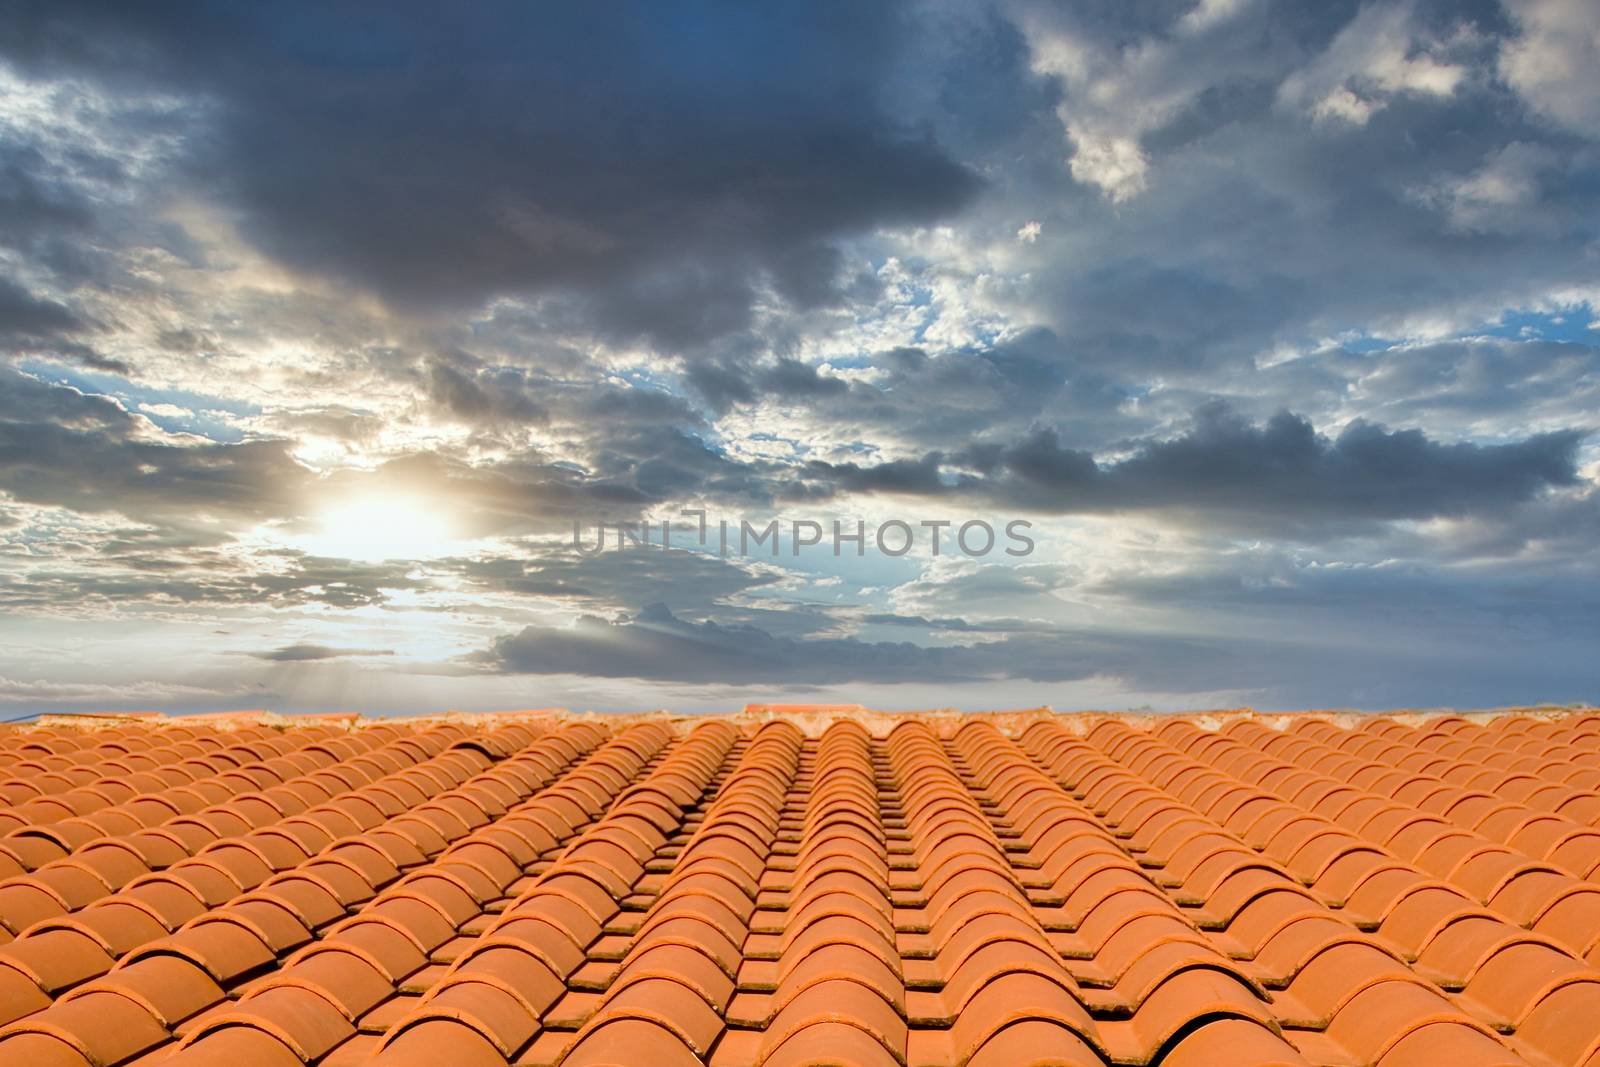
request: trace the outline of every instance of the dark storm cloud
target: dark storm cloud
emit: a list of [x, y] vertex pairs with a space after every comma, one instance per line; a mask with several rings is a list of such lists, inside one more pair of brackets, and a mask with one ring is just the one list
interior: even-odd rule
[[40, 177], [39, 172], [49, 170], [36, 148], [15, 145], [0, 149], [0, 244], [26, 249], [34, 241], [61, 233], [86, 230], [93, 214], [85, 202], [59, 184]]
[[[94, 253], [85, 245], [97, 222], [94, 200], [82, 187], [85, 175], [106, 176], [93, 152], [83, 149], [60, 153], [30, 137], [14, 135], [0, 138], [0, 247], [11, 249], [42, 274], [58, 276], [70, 285], [98, 274]], [[78, 326], [75, 316], [68, 326]]]
[[845, 491], [980, 497], [1036, 512], [1065, 514], [1143, 510], [1187, 511], [1287, 527], [1456, 516], [1493, 511], [1526, 502], [1546, 490], [1577, 485], [1577, 450], [1585, 435], [1577, 430], [1539, 434], [1506, 444], [1442, 443], [1417, 430], [1393, 431], [1357, 420], [1333, 438], [1319, 434], [1307, 419], [1283, 411], [1261, 426], [1249, 423], [1222, 405], [1198, 411], [1193, 427], [1179, 438], [1141, 442], [1128, 457], [1101, 464], [1091, 452], [1063, 447], [1055, 431], [1047, 427], [1005, 446], [976, 446], [957, 456], [931, 452], [922, 458], [872, 465], [812, 463], [807, 472]]
[[89, 329], [89, 325], [63, 303], [35, 295], [12, 280], [0, 275], [0, 354], [53, 358], [75, 363], [97, 370], [124, 373], [130, 369], [126, 363], [102, 355], [74, 336]]
[[[1250, 425], [1223, 408], [1202, 410], [1192, 431], [1177, 439], [1145, 445], [1135, 455], [1106, 469], [1104, 493], [1111, 506], [1194, 508], [1315, 518], [1395, 519], [1458, 515], [1516, 504], [1547, 488], [1569, 486], [1576, 483], [1576, 452], [1583, 435], [1578, 430], [1543, 434], [1505, 445], [1447, 444], [1432, 440], [1420, 430], [1391, 431], [1365, 422], [1352, 423], [1335, 438], [1324, 437], [1304, 418], [1283, 412], [1262, 426]], [[1082, 489], [1095, 493], [1101, 472], [1085, 466], [1083, 454], [1058, 449], [1051, 434], [1042, 433], [1005, 451], [1001, 461], [1025, 493], [1032, 488], [1069, 495]]]
[[1095, 444], [1148, 426], [1147, 420], [1129, 416], [1120, 409], [1140, 391], [1139, 387], [1086, 365], [1052, 330], [1035, 327], [986, 346], [967, 346], [934, 354], [921, 347], [899, 347], [871, 354], [871, 377], [848, 380], [785, 357], [768, 363], [744, 358], [722, 361], [702, 361], [689, 368], [686, 382], [715, 410], [720, 412], [760, 402], [809, 411], [826, 420], [831, 435], [851, 436], [873, 445], [894, 442], [924, 447], [949, 448], [952, 441], [1020, 433], [1045, 414], [1060, 421], [1074, 443]]
[[[563, 520], [575, 514], [592, 519], [627, 519], [648, 505], [701, 496], [760, 502], [771, 497], [768, 469], [732, 460], [712, 442], [713, 428], [686, 398], [658, 387], [623, 385], [508, 366], [491, 366], [463, 352], [436, 355], [426, 366], [421, 386], [451, 421], [471, 427], [479, 439], [503, 441], [509, 446], [508, 459], [469, 470], [455, 464], [452, 477], [461, 485], [486, 485], [501, 477], [528, 490], [530, 511], [537, 506]], [[572, 443], [562, 463], [525, 447], [526, 431], [534, 427]], [[818, 389], [834, 384], [797, 364], [792, 372], [799, 382], [809, 373]], [[420, 469], [420, 456], [407, 469]]]
[[0, 336], [9, 335], [31, 337], [47, 336], [60, 331], [69, 331], [80, 327], [81, 323], [65, 306], [52, 300], [37, 298], [11, 280], [0, 276]]
[[323, 661], [342, 658], [356, 658], [394, 655], [393, 650], [342, 648], [309, 643], [298, 643], [264, 651], [241, 653], [253, 658], [276, 663], [291, 663]]
[[820, 376], [814, 367], [792, 359], [784, 358], [758, 376], [760, 385], [768, 395], [780, 399], [816, 400], [827, 397], [836, 397], [848, 391], [847, 383], [840, 379]]
[[531, 397], [525, 374], [512, 368], [463, 368], [436, 360], [428, 367], [426, 396], [445, 411], [465, 422], [477, 424], [510, 423], [517, 426], [539, 425], [549, 422], [549, 412]]
[[707, 430], [706, 421], [683, 397], [660, 388], [620, 385], [612, 381], [597, 381], [579, 374], [561, 375], [525, 367], [492, 364], [470, 353], [455, 351], [436, 354], [427, 361], [417, 382], [424, 396], [452, 420], [482, 431], [512, 433], [532, 427], [552, 427], [602, 442], [611, 434], [661, 430], [682, 432]]
[[613, 334], [656, 337], [671, 348], [738, 328], [747, 321], [752, 280], [763, 275], [796, 307], [830, 302], [839, 265], [831, 240], [882, 226], [929, 221], [961, 208], [977, 190], [977, 180], [928, 137], [887, 114], [880, 89], [906, 23], [894, 5], [597, 4], [561, 7], [501, 3], [445, 13], [432, 4], [283, 5], [14, 3], [7, 53], [28, 72], [72, 71], [113, 85], [151, 87], [204, 97], [216, 116], [216, 129], [194, 141], [193, 178], [231, 198], [255, 243], [292, 266], [371, 287], [396, 305], [476, 305], [494, 293], [548, 289], [578, 293]]
[[0, 488], [23, 502], [58, 505], [86, 513], [121, 512], [130, 516], [186, 522], [206, 513], [251, 519], [292, 512], [293, 501], [309, 482], [311, 474], [292, 459], [288, 441], [256, 441], [224, 445], [199, 438], [188, 445], [148, 439], [141, 421], [112, 399], [41, 381], [0, 365]]
[[[759, 571], [733, 561], [702, 553], [675, 553], [669, 557], [658, 551], [609, 551], [588, 557], [579, 556], [566, 540], [554, 546], [530, 547], [528, 558], [510, 556], [461, 562], [461, 578], [484, 590], [573, 600], [585, 604], [585, 610], [631, 608], [642, 603], [671, 602], [681, 614], [703, 616], [732, 598], [774, 585], [780, 578], [770, 571]], [[582, 532], [586, 547], [592, 547], [595, 530], [586, 527]], [[693, 544], [693, 534], [680, 531], [678, 535], [685, 544]], [[652, 537], [659, 544], [659, 532]]]
[[[946, 458], [938, 453], [930, 453], [920, 458], [896, 460], [871, 465], [839, 464], [816, 462], [809, 464], [809, 473], [832, 483], [832, 487], [850, 493], [880, 493], [937, 496], [957, 491], [957, 484], [942, 479], [941, 470]], [[962, 483], [969, 486], [977, 482], [969, 477]]]

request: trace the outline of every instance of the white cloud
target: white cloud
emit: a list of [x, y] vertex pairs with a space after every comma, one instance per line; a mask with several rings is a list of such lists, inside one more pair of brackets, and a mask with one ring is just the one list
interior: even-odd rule
[[1190, 99], [1199, 86], [1174, 76], [1181, 67], [1170, 46], [1150, 39], [1125, 50], [1086, 38], [1045, 11], [1024, 11], [1021, 19], [1028, 38], [1033, 70], [1058, 80], [1067, 94], [1056, 113], [1073, 147], [1066, 163], [1075, 181], [1094, 186], [1115, 203], [1125, 202], [1147, 190], [1150, 162], [1139, 144], [1140, 135], [1166, 119]]
[[1187, 34], [1198, 34], [1235, 18], [1251, 6], [1254, 0], [1198, 0], [1195, 6], [1179, 19], [1178, 26], [1180, 31]]
[[1316, 121], [1363, 125], [1396, 95], [1407, 93], [1437, 97], [1450, 97], [1466, 76], [1466, 68], [1444, 58], [1452, 41], [1426, 36], [1415, 23], [1410, 4], [1392, 3], [1369, 6], [1353, 19], [1314, 62], [1286, 78], [1279, 87], [1279, 103], [1306, 112]]
[[1275, 77], [1282, 58], [1277, 49], [1261, 49], [1253, 36], [1234, 32], [1233, 23], [1259, 0], [1202, 0], [1175, 23], [1171, 35], [1150, 34], [1132, 43], [1076, 21], [1070, 10], [1018, 2], [1016, 17], [1027, 37], [1033, 71], [1058, 81], [1065, 94], [1055, 113], [1073, 147], [1065, 162], [1074, 180], [1098, 189], [1112, 203], [1125, 203], [1150, 189], [1154, 164], [1142, 139], [1180, 115], [1207, 89], [1232, 78]]
[[176, 418], [190, 418], [194, 416], [194, 412], [187, 408], [178, 405], [167, 403], [140, 403], [137, 408], [142, 412], [159, 417]]
[[1577, 131], [1593, 135], [1600, 134], [1600, 27], [1600, 0], [1506, 0], [1505, 5], [1521, 28], [1521, 37], [1500, 49], [1499, 74], [1518, 91], [1534, 110]]
[[1122, 203], [1145, 191], [1150, 162], [1132, 137], [1097, 134], [1070, 122], [1067, 128], [1077, 147], [1069, 160], [1070, 171], [1075, 180], [1097, 186], [1115, 203]]
[[1461, 232], [1516, 232], [1537, 224], [1538, 216], [1532, 209], [1539, 203], [1539, 173], [1555, 161], [1549, 150], [1522, 142], [1513, 142], [1494, 154], [1476, 171], [1465, 176], [1448, 178], [1418, 191], [1419, 198], [1443, 211], [1451, 229]]
[[1381, 105], [1360, 96], [1348, 88], [1339, 86], [1314, 104], [1311, 110], [1312, 117], [1319, 122], [1341, 120], [1354, 125], [1364, 125]]

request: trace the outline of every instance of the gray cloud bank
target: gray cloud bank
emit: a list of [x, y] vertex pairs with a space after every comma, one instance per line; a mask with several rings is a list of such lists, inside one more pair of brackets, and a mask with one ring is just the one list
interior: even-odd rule
[[850, 637], [797, 639], [775, 636], [756, 626], [685, 622], [661, 605], [650, 605], [621, 622], [583, 616], [572, 628], [529, 627], [499, 639], [479, 658], [487, 669], [515, 675], [575, 675], [690, 686], [804, 688], [886, 684], [996, 685], [1009, 679], [1052, 684], [1106, 677], [1136, 690], [1176, 692], [1237, 691], [1270, 706], [1436, 706], [1454, 703], [1583, 700], [1591, 690], [1592, 672], [1570, 660], [1571, 644], [1554, 651], [1526, 644], [1509, 651], [1481, 638], [1458, 643], [1363, 644], [1354, 647], [1287, 631], [1278, 637], [1124, 631], [1114, 628], [1031, 628], [972, 645], [873, 641]]
[[1257, 521], [1281, 531], [1286, 525], [1324, 531], [1345, 523], [1454, 516], [1493, 511], [1527, 501], [1546, 490], [1577, 485], [1577, 452], [1586, 434], [1579, 430], [1556, 431], [1505, 444], [1440, 443], [1419, 430], [1392, 431], [1358, 420], [1332, 438], [1319, 434], [1307, 419], [1285, 412], [1254, 426], [1221, 405], [1201, 409], [1190, 431], [1171, 439], [1135, 443], [1127, 457], [1101, 464], [1090, 451], [1063, 447], [1056, 432], [1046, 426], [1009, 445], [978, 446], [958, 454], [929, 453], [920, 460], [871, 465], [816, 463], [809, 470], [839, 490], [990, 499], [1007, 506], [1048, 513], [1085, 513], [1165, 509], [1223, 514], [1235, 521]]
[[599, 4], [556, 10], [500, 2], [443, 12], [433, 4], [407, 2], [374, 9], [291, 3], [262, 8], [205, 4], [11, 4], [11, 58], [30, 72], [86, 74], [113, 86], [205, 96], [217, 111], [218, 125], [186, 162], [191, 182], [227, 196], [254, 241], [287, 264], [376, 291], [396, 306], [474, 307], [498, 293], [560, 289], [580, 294], [618, 334], [651, 337], [668, 346], [701, 341], [748, 321], [751, 273], [763, 275], [796, 306], [835, 301], [840, 264], [833, 239], [879, 226], [930, 221], [963, 207], [981, 183], [926, 135], [888, 113], [881, 90], [909, 17], [896, 3], [832, 9], [781, 3], [747, 11], [723, 5]]
[[315, 662], [343, 658], [356, 658], [390, 656], [394, 655], [393, 650], [373, 649], [341, 648], [309, 643], [298, 643], [269, 650], [245, 653], [251, 657], [274, 663], [290, 663]]

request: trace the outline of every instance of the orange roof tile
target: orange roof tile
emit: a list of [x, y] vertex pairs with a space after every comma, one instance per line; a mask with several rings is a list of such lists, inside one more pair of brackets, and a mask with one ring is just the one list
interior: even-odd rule
[[731, 717], [571, 715], [557, 710], [373, 720], [344, 716], [74, 717], [0, 731], [0, 1063], [108, 1067], [638, 1064], [726, 1067], [1104, 1065], [1600, 1065], [1600, 713], [1531, 709], [1495, 715], [1198, 714], [1181, 716], [884, 714], [849, 705], [755, 705]]

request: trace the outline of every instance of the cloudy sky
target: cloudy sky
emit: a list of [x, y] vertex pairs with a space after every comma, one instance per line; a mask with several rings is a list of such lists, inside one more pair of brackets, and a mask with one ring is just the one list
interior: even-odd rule
[[[145, 3], [0, 0], [0, 582], [0, 717], [52, 709], [726, 708], [748, 700], [845, 701], [888, 707], [1480, 706], [1600, 696], [1600, 0], [1188, 0], [877, 4]], [[671, 522], [676, 550], [593, 548], [598, 522]], [[719, 551], [721, 522], [779, 523], [779, 542]], [[967, 522], [1000, 532], [993, 552], [963, 553], [953, 536]], [[814, 521], [823, 543], [793, 551], [793, 533]], [[868, 538], [832, 551], [830, 524]], [[1022, 520], [1033, 552], [1003, 533]]]

